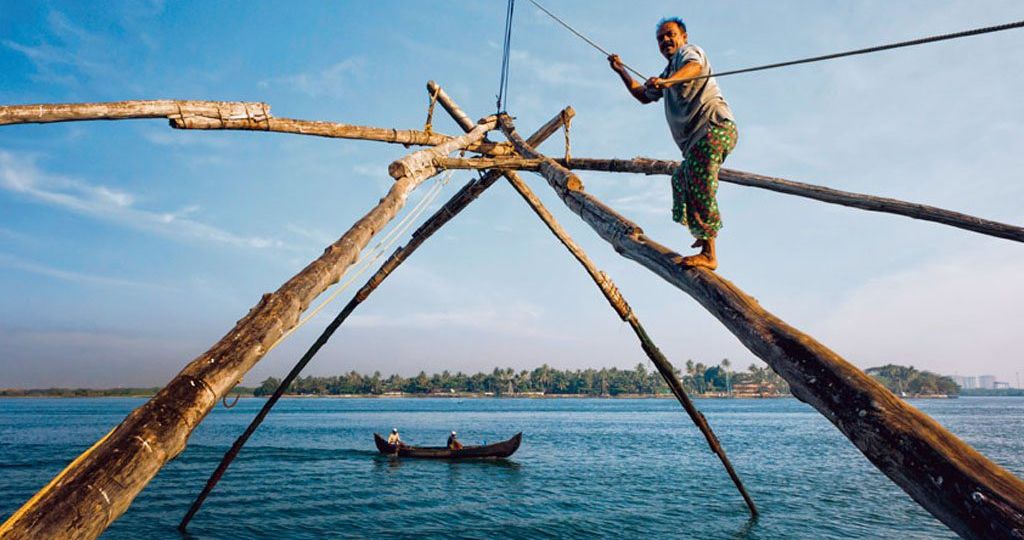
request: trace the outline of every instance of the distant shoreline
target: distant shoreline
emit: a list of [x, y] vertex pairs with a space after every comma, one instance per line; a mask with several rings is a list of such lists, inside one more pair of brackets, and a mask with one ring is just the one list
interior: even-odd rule
[[[282, 397], [308, 399], [420, 399], [426, 398], [447, 399], [493, 399], [497, 398], [520, 399], [676, 399], [672, 394], [627, 394], [605, 395], [570, 394], [550, 394], [528, 393], [495, 395], [484, 393], [421, 394], [417, 393], [387, 393], [385, 394], [284, 394]], [[79, 395], [57, 391], [49, 393], [32, 390], [28, 391], [5, 389], [0, 391], [0, 398], [17, 398], [22, 399], [45, 398], [151, 398], [156, 393], [136, 393], [93, 391], [93, 393]], [[781, 399], [794, 397], [787, 394], [732, 394], [716, 393], [712, 394], [692, 394], [691, 397], [697, 399]], [[925, 395], [927, 396], [909, 396], [905, 399], [955, 399], [961, 397], [1023, 397], [1018, 395], [966, 396]], [[251, 392], [241, 392], [240, 397], [251, 398], [264, 396], [256, 396]], [[229, 400], [234, 399], [234, 392], [228, 396]]]
[[[286, 394], [281, 397], [309, 399], [400, 399], [411, 398], [464, 399], [489, 399], [502, 398], [525, 399], [571, 399], [575, 398], [596, 399], [676, 399], [672, 394], [640, 394], [622, 393], [613, 395], [562, 394], [524, 393], [510, 394], [472, 393], [397, 393], [371, 394]], [[32, 390], [1, 389], [0, 398], [121, 398], [152, 397], [156, 392], [127, 393], [122, 390], [109, 391], [94, 390], [87, 394], [75, 394], [58, 390], [52, 392]], [[691, 394], [692, 398], [707, 399], [767, 399], [790, 398], [788, 394], [772, 394], [758, 395], [713, 393], [715, 394]], [[242, 398], [265, 397], [256, 395], [251, 391], [239, 393]], [[233, 391], [226, 399], [233, 400], [235, 395]]]

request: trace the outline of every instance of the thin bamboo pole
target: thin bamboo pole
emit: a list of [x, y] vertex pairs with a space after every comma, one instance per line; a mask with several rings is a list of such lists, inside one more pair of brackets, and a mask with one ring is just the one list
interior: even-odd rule
[[[745, 346], [787, 380], [794, 396], [812, 406], [834, 424], [872, 463], [930, 513], [965, 538], [1012, 538], [1024, 535], [1024, 482], [959, 439], [931, 418], [888, 391], [884, 386], [809, 336], [792, 327], [768, 311], [733, 284], [707, 269], [682, 266], [680, 255], [646, 237], [640, 228], [589, 194], [569, 188], [572, 173], [552, 160], [546, 160], [539, 170], [566, 205], [622, 255], [641, 264], [692, 297], [723, 323]], [[517, 135], [508, 115], [499, 116], [500, 125], [519, 153], [528, 158], [545, 158]]]
[[[361, 250], [397, 213], [412, 190], [437, 171], [436, 167], [419, 169], [421, 176], [403, 177], [394, 182], [387, 195], [322, 255], [273, 293], [268, 294], [215, 345], [190, 363], [166, 386], [60, 473], [0, 526], [0, 538], [94, 538], [127, 509], [131, 502], [163, 465], [183, 450], [190, 434], [221, 397], [229, 391], [298, 320], [299, 316], [320, 293], [339, 280], [344, 270], [356, 261]], [[496, 125], [491, 116], [467, 134], [420, 152], [438, 157], [463, 148], [480, 139]]]
[[[694, 406], [668, 360], [653, 342], [624, 298], [609, 276], [598, 269], [582, 248], [575, 242], [515, 171], [505, 170], [503, 175], [548, 228], [581, 264], [621, 319], [629, 324], [640, 341], [642, 348], [655, 365], [679, 402], [706, 439], [713, 452], [718, 456], [754, 517], [758, 516], [758, 511], [705, 417]], [[428, 85], [428, 90], [465, 130], [465, 122], [459, 120], [469, 118], [458, 105], [432, 80]], [[567, 107], [560, 115], [562, 125], [568, 125], [575, 112]], [[531, 148], [538, 145], [526, 141]], [[556, 125], [553, 118], [547, 125]], [[444, 160], [438, 159], [439, 166]]]
[[[167, 118], [172, 127], [179, 129], [263, 131], [358, 140], [367, 140], [407, 145], [437, 146], [452, 140], [451, 136], [432, 132], [361, 126], [333, 122], [313, 121], [273, 117], [267, 103], [182, 100], [137, 100], [116, 102], [20, 105], [0, 106], [0, 126], [30, 123], [48, 123], [74, 121]], [[511, 154], [509, 143], [498, 143], [482, 140], [469, 143], [466, 150], [496, 156]]]
[[[416, 230], [407, 244], [397, 249], [368, 280], [325, 329], [313, 344], [283, 379], [256, 416], [228, 450], [178, 526], [179, 530], [184, 533], [188, 525], [247, 441], [283, 395], [290, 385], [333, 334], [356, 308], [403, 262], [413, 253], [433, 234], [465, 208], [501, 176], [499, 172], [492, 171], [468, 183]], [[528, 140], [531, 144], [540, 144], [556, 131], [565, 116], [560, 113], [531, 136]], [[567, 109], [569, 118], [573, 114], [571, 109]]]
[[[999, 222], [937, 207], [895, 199], [839, 190], [821, 186], [723, 168], [719, 174], [719, 179], [723, 182], [758, 188], [869, 211], [894, 214], [921, 220], [934, 222], [986, 235], [1024, 242], [1024, 227]], [[568, 169], [636, 173], [651, 175], [671, 175], [681, 162], [645, 158], [621, 159], [572, 158], [567, 159], [551, 158]], [[439, 165], [448, 169], [488, 169], [493, 168], [539, 171], [543, 160], [510, 157], [446, 158], [440, 161]]]
[[706, 419], [689, 398], [682, 383], [676, 375], [671, 363], [654, 343], [641, 324], [638, 318], [609, 276], [605, 272], [599, 270], [582, 248], [575, 242], [515, 171], [505, 171], [505, 177], [549, 229], [580, 263], [622, 320], [628, 323], [640, 341], [641, 346], [688, 415], [704, 436], [713, 453], [719, 458], [731, 479], [744, 500], [752, 516], [757, 517], [759, 512], [731, 463], [719, 441]]

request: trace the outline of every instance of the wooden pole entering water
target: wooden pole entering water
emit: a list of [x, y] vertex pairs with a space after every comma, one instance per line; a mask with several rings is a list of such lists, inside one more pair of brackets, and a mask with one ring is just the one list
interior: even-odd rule
[[637, 317], [609, 276], [598, 269], [581, 247], [574, 241], [521, 178], [514, 171], [509, 171], [504, 174], [511, 184], [549, 229], [582, 265], [621, 319], [629, 324], [640, 341], [641, 346], [688, 415], [704, 436], [713, 453], [717, 455], [746, 504], [752, 516], [757, 517], [758, 511], [720, 443], [703, 414], [697, 409], [687, 394], [682, 383], [676, 375], [670, 362], [653, 342], [642, 326]]
[[495, 117], [489, 117], [467, 134], [404, 158], [396, 169], [416, 171], [415, 175], [397, 178], [386, 196], [323, 254], [272, 294], [268, 294], [225, 336], [209, 350], [192, 361], [165, 387], [69, 465], [0, 526], [0, 538], [94, 538], [127, 509], [131, 502], [164, 464], [182, 451], [190, 434], [221, 397], [235, 385], [298, 320], [299, 315], [320, 293], [339, 280], [344, 270], [356, 261], [360, 252], [375, 234], [394, 218], [413, 189], [440, 170], [430, 165], [425, 156], [441, 157], [482, 139], [495, 125]]
[[[515, 171], [504, 171], [504, 176], [545, 225], [581, 264], [621, 319], [629, 324], [640, 341], [642, 347], [688, 415], [704, 436], [713, 452], [717, 455], [745, 502], [752, 516], [756, 518], [758, 514], [757, 508], [703, 414], [695, 407], [669, 361], [653, 342], [640, 323], [638, 318], [608, 275], [599, 270], [583, 249], [569, 235]], [[428, 85], [428, 89], [463, 128], [467, 127], [460, 119], [469, 118], [452, 99], [431, 81]], [[571, 108], [562, 113], [564, 124], [572, 118]], [[537, 146], [526, 141], [531, 148]]]
[[[490, 171], [482, 177], [469, 182], [415, 231], [407, 244], [396, 249], [393, 253], [368, 280], [325, 329], [313, 344], [280, 383], [256, 416], [228, 450], [200, 493], [196, 498], [178, 526], [179, 531], [185, 532], [190, 522], [245, 444], [295, 379], [349, 316], [388, 276], [433, 234], [465, 208], [502, 175], [497, 171]], [[564, 118], [570, 118], [574, 113], [570, 107], [543, 126], [528, 139], [533, 144], [540, 144], [557, 130]]]
[[[639, 263], [698, 301], [748, 348], [788, 382], [794, 396], [807, 403], [824, 415], [879, 469], [923, 507], [958, 534], [969, 539], [1011, 538], [1024, 536], [1024, 482], [971, 447], [928, 416], [888, 391], [884, 386], [812, 338], [789, 325], [760, 306], [756, 300], [708, 269], [681, 266], [679, 254], [645, 236], [641, 228], [582, 190], [570, 188], [583, 183], [574, 174], [548, 158], [540, 167], [541, 173], [570, 210], [577, 214], [621, 255]], [[516, 134], [510, 117], [499, 115], [501, 128], [524, 158], [545, 158]]]

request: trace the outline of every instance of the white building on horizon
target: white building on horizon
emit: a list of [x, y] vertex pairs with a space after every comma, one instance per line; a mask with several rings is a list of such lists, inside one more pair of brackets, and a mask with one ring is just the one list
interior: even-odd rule
[[974, 376], [967, 376], [953, 375], [949, 377], [951, 377], [954, 381], [957, 384], [963, 389], [975, 389], [979, 388], [979, 382], [978, 377]]

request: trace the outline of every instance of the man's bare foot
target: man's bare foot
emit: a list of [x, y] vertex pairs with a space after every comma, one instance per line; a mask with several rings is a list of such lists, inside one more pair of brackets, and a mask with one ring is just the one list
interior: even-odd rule
[[717, 260], [703, 253], [690, 256], [682, 257], [680, 263], [682, 266], [693, 267], [702, 267], [711, 270], [715, 270], [717, 267]]
[[701, 252], [696, 255], [682, 257], [678, 264], [690, 267], [702, 267], [711, 270], [715, 270], [718, 264], [715, 249], [715, 243], [714, 239], [701, 240], [699, 239], [690, 247], [701, 247]]

